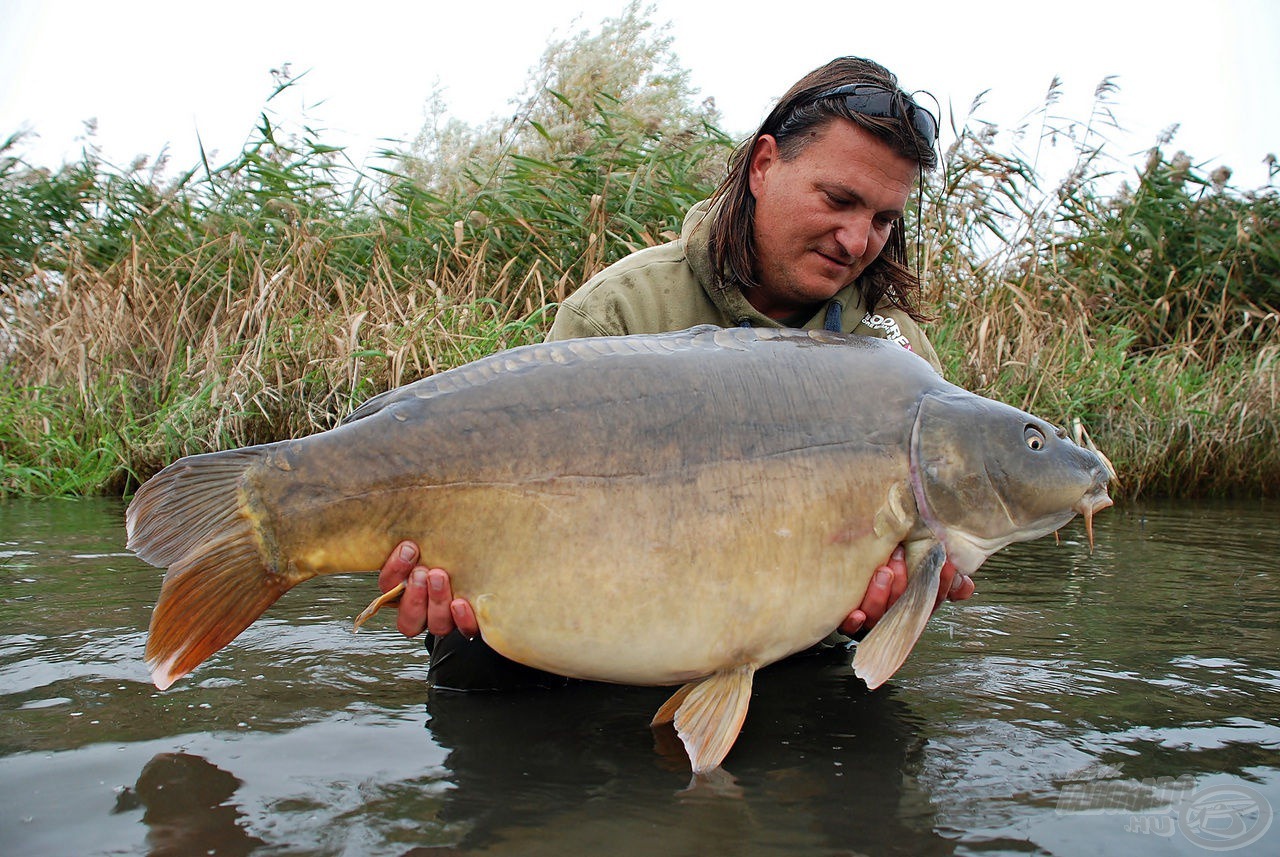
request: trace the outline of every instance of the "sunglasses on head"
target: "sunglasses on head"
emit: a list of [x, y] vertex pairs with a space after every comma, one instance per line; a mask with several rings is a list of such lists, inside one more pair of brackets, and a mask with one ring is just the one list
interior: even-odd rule
[[938, 140], [938, 123], [933, 114], [900, 92], [890, 90], [876, 84], [858, 83], [841, 86], [821, 93], [811, 99], [810, 103], [843, 95], [845, 105], [850, 111], [858, 114], [880, 118], [903, 118], [903, 108], [907, 112], [905, 117], [920, 136], [932, 144]]

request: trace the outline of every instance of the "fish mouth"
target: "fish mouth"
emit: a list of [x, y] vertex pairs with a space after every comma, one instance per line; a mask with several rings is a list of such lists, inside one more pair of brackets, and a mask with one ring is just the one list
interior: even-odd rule
[[1083, 517], [1091, 553], [1092, 553], [1094, 546], [1093, 515], [1098, 512], [1113, 505], [1114, 502], [1107, 492], [1104, 484], [1084, 495], [1072, 508]]

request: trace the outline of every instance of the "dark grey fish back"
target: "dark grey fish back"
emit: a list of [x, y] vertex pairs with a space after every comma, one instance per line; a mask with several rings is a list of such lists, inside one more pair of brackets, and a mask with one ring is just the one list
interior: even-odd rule
[[724, 329], [711, 325], [702, 325], [681, 331], [641, 336], [588, 338], [541, 343], [510, 349], [382, 393], [368, 400], [344, 419], [344, 424], [370, 416], [391, 403], [408, 399], [424, 399], [486, 382], [501, 374], [514, 374], [547, 364], [571, 366], [608, 356], [667, 353], [691, 349], [713, 349], [755, 340], [754, 331], [746, 329]]
[[905, 448], [918, 401], [925, 391], [947, 385], [923, 360], [884, 340], [823, 332], [703, 327], [668, 334], [570, 340], [516, 348], [394, 390], [365, 403], [335, 435], [389, 432], [405, 441], [377, 447], [402, 449], [445, 479], [465, 479], [500, 468], [513, 479], [529, 478], [543, 469], [561, 473], [570, 468], [584, 474], [658, 473], [720, 462], [848, 446], [852, 455], [870, 448]]

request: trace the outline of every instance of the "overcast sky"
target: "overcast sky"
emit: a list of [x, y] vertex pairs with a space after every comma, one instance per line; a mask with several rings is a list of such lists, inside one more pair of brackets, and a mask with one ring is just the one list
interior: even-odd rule
[[[625, 0], [524, 0], [520, 2], [270, 2], [0, 0], [0, 138], [24, 128], [38, 134], [20, 150], [30, 160], [52, 166], [79, 153], [84, 119], [97, 118], [99, 145], [118, 164], [169, 147], [176, 168], [196, 164], [198, 142], [228, 158], [250, 135], [273, 83], [269, 71], [288, 61], [294, 73], [309, 72], [297, 89], [325, 143], [348, 145], [358, 161], [382, 139], [411, 140], [424, 120], [424, 104], [438, 83], [454, 116], [472, 123], [506, 113], [550, 39], [588, 28], [621, 11]], [[656, 0], [655, 23], [670, 23], [676, 53], [703, 97], [714, 96], [728, 132], [750, 132], [774, 100], [801, 75], [838, 54], [868, 55], [895, 70], [905, 88], [927, 90], [962, 119], [975, 95], [990, 90], [980, 116], [1008, 128], [1039, 107], [1055, 74], [1063, 79], [1062, 115], [1084, 119], [1098, 82], [1116, 75], [1115, 113], [1128, 132], [1108, 150], [1119, 156], [1143, 151], [1171, 124], [1182, 126], [1166, 154], [1185, 148], [1197, 162], [1231, 165], [1237, 187], [1252, 188], [1267, 183], [1264, 155], [1280, 151], [1280, 7], [1274, 0], [1006, 2], [797, 2], [765, 4]]]

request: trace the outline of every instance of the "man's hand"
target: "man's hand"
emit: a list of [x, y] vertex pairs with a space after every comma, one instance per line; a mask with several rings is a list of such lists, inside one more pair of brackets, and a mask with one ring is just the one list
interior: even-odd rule
[[430, 569], [418, 564], [419, 548], [411, 541], [404, 541], [393, 551], [384, 564], [379, 575], [379, 588], [385, 593], [404, 581], [406, 587], [398, 606], [397, 628], [407, 637], [413, 637], [428, 629], [433, 635], [444, 636], [456, 628], [471, 639], [479, 634], [479, 626], [471, 605], [465, 599], [453, 598], [448, 575], [443, 569], [435, 568]]
[[[447, 571], [437, 568], [428, 568], [418, 564], [419, 548], [411, 541], [403, 541], [383, 565], [379, 578], [379, 587], [384, 593], [403, 581], [407, 585], [399, 604], [398, 628], [405, 636], [413, 637], [427, 630], [442, 637], [456, 628], [469, 638], [479, 635], [479, 626], [471, 605], [464, 599], [453, 597]], [[885, 565], [876, 570], [861, 603], [839, 627], [843, 633], [852, 634], [861, 629], [873, 627], [904, 592], [907, 584], [907, 571], [903, 547], [898, 545]], [[943, 565], [936, 608], [945, 600], [960, 601], [971, 597], [976, 588], [970, 576], [958, 574], [955, 566], [948, 560]]]
[[[900, 545], [895, 548], [886, 564], [875, 571], [859, 607], [852, 612], [841, 625], [839, 631], [851, 635], [860, 630], [872, 628], [905, 591], [907, 584], [907, 572], [904, 547]], [[941, 569], [939, 591], [934, 610], [945, 600], [959, 601], [968, 599], [975, 592], [975, 585], [971, 577], [960, 573], [948, 558]]]

